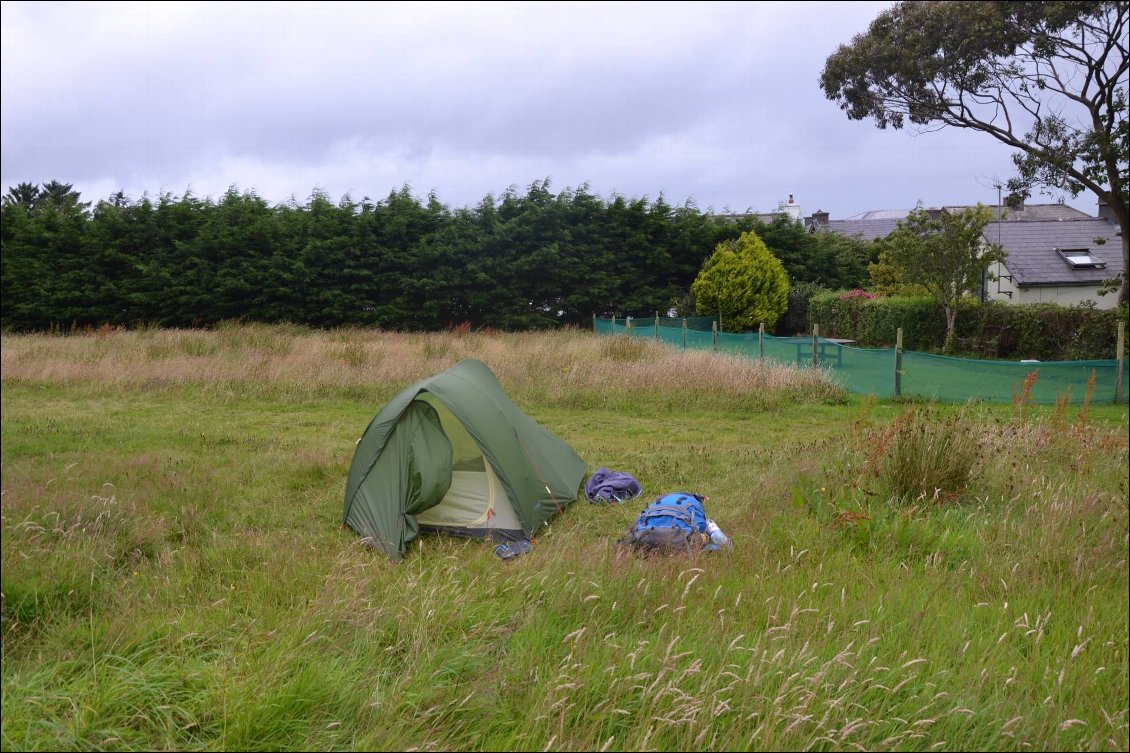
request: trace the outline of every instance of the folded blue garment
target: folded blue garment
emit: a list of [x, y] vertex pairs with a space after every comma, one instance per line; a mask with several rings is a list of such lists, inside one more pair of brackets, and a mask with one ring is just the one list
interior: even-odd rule
[[596, 503], [603, 502], [607, 503], [614, 502], [619, 503], [639, 496], [643, 492], [642, 487], [638, 481], [628, 473], [610, 470], [606, 467], [602, 467], [592, 474], [585, 487], [585, 494], [588, 501]]

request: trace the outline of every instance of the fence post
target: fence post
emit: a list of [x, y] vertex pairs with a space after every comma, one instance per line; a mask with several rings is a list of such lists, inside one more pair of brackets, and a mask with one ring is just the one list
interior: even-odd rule
[[903, 331], [900, 326], [896, 332], [896, 338], [894, 368], [894, 396], [897, 397], [901, 396], [902, 351], [903, 349]]
[[812, 343], [812, 364], [814, 368], [819, 365], [818, 355], [819, 325], [817, 324], [813, 324]]
[[656, 310], [655, 315], [654, 330], [656, 340], [660, 339], [659, 320], [659, 312]]
[[614, 313], [613, 314], [611, 318], [611, 333], [615, 335], [616, 317]]
[[597, 318], [595, 313], [593, 313], [592, 317], [592, 321], [593, 331], [595, 334], [597, 329], [596, 326]]
[[1122, 388], [1124, 369], [1125, 329], [1125, 322], [1119, 322], [1118, 327], [1116, 353], [1117, 366], [1116, 371], [1115, 402], [1117, 404], [1121, 402], [1123, 398], [1122, 393]]
[[627, 334], [630, 338], [633, 333], [633, 318], [630, 316], [626, 316], [626, 323]]
[[759, 359], [763, 359], [763, 341], [765, 329], [764, 323], [763, 322], [759, 324], [758, 346], [758, 355]]
[[712, 321], [712, 350], [717, 351], [718, 331], [718, 325], [717, 321]]
[[687, 327], [687, 321], [685, 316], [682, 321], [682, 345], [683, 349], [686, 349]]

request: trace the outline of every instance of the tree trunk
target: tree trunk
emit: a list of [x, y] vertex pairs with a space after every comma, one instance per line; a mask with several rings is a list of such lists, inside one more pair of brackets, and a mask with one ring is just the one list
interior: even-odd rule
[[957, 309], [956, 305], [952, 307], [945, 307], [944, 311], [946, 319], [946, 336], [943, 348], [943, 352], [947, 354], [953, 354], [955, 347], [955, 324]]
[[1130, 258], [1130, 220], [1128, 220], [1126, 211], [1117, 214], [1121, 235], [1121, 248], [1123, 263], [1123, 268], [1120, 287], [1119, 286], [1118, 300], [1119, 304], [1126, 304], [1128, 300], [1128, 283], [1130, 283], [1130, 266], [1128, 266]]
[[1117, 224], [1120, 229], [1120, 235], [1122, 259], [1122, 272], [1118, 295], [1118, 304], [1126, 304], [1128, 299], [1128, 284], [1130, 276], [1130, 207], [1127, 203], [1126, 190], [1121, 191], [1115, 190], [1120, 174], [1120, 167], [1115, 160], [1107, 160], [1107, 171], [1111, 187], [1106, 195], [1096, 192], [1102, 201], [1105, 201], [1114, 215]]

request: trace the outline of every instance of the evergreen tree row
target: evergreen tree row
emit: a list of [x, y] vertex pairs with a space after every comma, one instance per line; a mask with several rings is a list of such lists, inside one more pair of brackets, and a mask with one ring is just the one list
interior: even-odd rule
[[865, 281], [870, 246], [825, 233], [810, 234], [799, 224], [782, 219], [766, 225], [754, 217], [722, 218], [688, 205], [673, 207], [662, 200], [600, 198], [584, 187], [552, 194], [548, 180], [533, 183], [523, 195], [513, 189], [470, 207], [451, 209], [432, 195], [421, 201], [406, 186], [378, 202], [345, 198], [336, 203], [319, 190], [303, 205], [294, 201], [273, 206], [254, 193], [230, 190], [217, 200], [166, 194], [133, 200], [119, 192], [91, 206], [68, 183], [20, 184], [3, 196], [0, 235], [0, 325], [19, 331], [78, 326], [154, 324], [171, 327], [206, 326], [225, 320], [298, 323], [321, 327], [358, 325], [400, 330], [434, 330], [462, 324], [513, 330], [588, 323], [592, 316], [650, 316], [685, 298], [703, 262], [719, 243], [753, 229], [781, 261], [794, 282], [817, 282], [829, 288], [857, 287]]

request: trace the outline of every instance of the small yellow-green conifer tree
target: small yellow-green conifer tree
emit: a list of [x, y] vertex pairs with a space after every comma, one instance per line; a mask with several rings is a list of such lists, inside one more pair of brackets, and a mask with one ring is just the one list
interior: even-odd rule
[[724, 330], [736, 332], [756, 329], [761, 322], [771, 331], [788, 306], [789, 279], [783, 264], [776, 258], [757, 234], [751, 231], [742, 234], [738, 239], [725, 241], [719, 244], [712, 255], [704, 264], [692, 286], [698, 314], [703, 315], [721, 313]]

